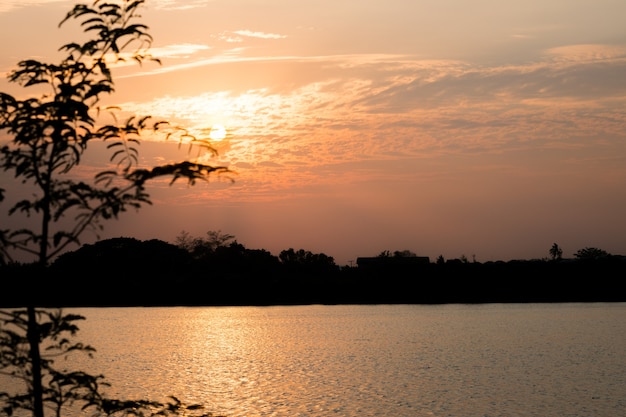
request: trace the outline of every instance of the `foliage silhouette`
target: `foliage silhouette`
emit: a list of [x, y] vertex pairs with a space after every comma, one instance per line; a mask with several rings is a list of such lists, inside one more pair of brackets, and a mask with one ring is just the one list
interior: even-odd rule
[[[2, 158], [0, 166], [4, 171], [12, 171], [16, 179], [33, 186], [38, 191], [32, 198], [19, 201], [9, 209], [9, 215], [40, 216], [39, 231], [22, 228], [15, 230], [0, 230], [0, 262], [10, 262], [12, 250], [30, 253], [44, 266], [70, 244], [79, 243], [79, 236], [87, 229], [102, 229], [101, 220], [116, 218], [123, 211], [151, 203], [145, 187], [148, 181], [162, 177], [170, 177], [172, 183], [185, 178], [191, 185], [200, 180], [207, 180], [211, 174], [229, 173], [228, 168], [187, 161], [148, 168], [138, 166], [138, 147], [142, 132], [164, 135], [166, 139], [176, 136], [180, 142], [187, 141], [212, 154], [216, 153], [208, 141], [191, 136], [181, 127], [172, 126], [165, 121], [151, 122], [151, 116], [132, 116], [121, 123], [117, 122], [116, 109], [109, 109], [115, 123], [99, 124], [101, 110], [98, 106], [102, 96], [114, 92], [114, 85], [110, 65], [127, 58], [122, 53], [124, 48], [136, 47], [129, 57], [140, 63], [152, 58], [147, 52], [152, 40], [145, 25], [131, 22], [138, 17], [137, 10], [143, 1], [125, 1], [121, 5], [96, 2], [95, 6], [76, 5], [60, 24], [70, 19], [83, 19], [81, 26], [94, 37], [82, 44], [70, 43], [60, 49], [68, 53], [60, 64], [48, 64], [33, 60], [22, 61], [8, 79], [25, 87], [45, 85], [49, 90], [39, 98], [18, 99], [0, 92], [0, 129], [8, 132], [14, 139], [0, 149]], [[79, 164], [90, 143], [102, 140], [111, 152], [110, 160], [116, 167], [98, 172], [91, 184], [68, 176]], [[71, 216], [75, 220], [64, 227], [62, 220]]]
[[217, 249], [227, 246], [227, 244], [233, 241], [235, 237], [233, 235], [225, 234], [218, 230], [219, 231], [209, 231], [206, 238], [192, 237], [189, 232], [183, 231], [180, 234], [175, 240], [176, 245], [190, 253], [193, 257], [197, 259], [209, 256], [215, 253]]
[[[357, 258], [355, 267], [337, 266], [329, 256], [300, 249], [282, 250], [277, 257], [264, 249], [248, 249], [233, 238], [211, 250], [184, 249], [174, 244], [152, 239], [143, 241], [132, 238], [114, 238], [83, 246], [78, 250], [61, 255], [50, 267], [57, 278], [48, 281], [46, 286], [38, 285], [41, 290], [41, 300], [52, 299], [64, 306], [229, 305], [325, 304], [436, 303], [528, 302], [597, 302], [626, 301], [623, 279], [626, 274], [626, 257], [615, 255], [593, 259], [539, 259], [484, 262], [437, 258], [431, 262], [427, 256], [398, 256]], [[98, 290], [72, 297], [66, 289], [77, 287], [84, 279], [87, 270]], [[7, 288], [12, 294], [25, 294], [24, 280], [15, 281], [23, 287]]]
[[279, 257], [282, 264], [287, 268], [289, 272], [297, 274], [331, 274], [337, 270], [337, 266], [334, 261], [334, 258], [326, 255], [324, 253], [316, 254], [303, 249], [295, 250], [292, 248], [280, 252]]
[[558, 245], [559, 244], [554, 243], [550, 249], [549, 251], [550, 255], [553, 260], [561, 260], [562, 258], [563, 251], [562, 250]]
[[[44, 381], [41, 398], [37, 399], [32, 394], [33, 389], [32, 361], [29, 351], [30, 340], [28, 335], [32, 332], [28, 316], [33, 311], [22, 309], [9, 312], [0, 311], [0, 350], [2, 354], [0, 358], [0, 374], [15, 378], [14, 392], [0, 392], [0, 415], [9, 416], [16, 414], [21, 410], [31, 411], [34, 415], [38, 406], [58, 417], [67, 412], [76, 413], [88, 413], [94, 416], [160, 416], [164, 417], [181, 415], [192, 416], [212, 416], [204, 411], [201, 405], [186, 405], [173, 395], [167, 402], [161, 402], [145, 400], [121, 400], [103, 395], [101, 388], [108, 385], [102, 375], [94, 375], [75, 369], [65, 370], [72, 356], [78, 354], [92, 355], [96, 350], [92, 347], [73, 340], [78, 330], [77, 321], [84, 320], [83, 316], [72, 314], [64, 314], [62, 310], [47, 311], [39, 310], [35, 312], [38, 325], [37, 332], [39, 343], [46, 347], [39, 360], [42, 381]], [[57, 366], [57, 361], [64, 360], [64, 365]]]
[[[11, 139], [0, 147], [0, 168], [33, 191], [32, 197], [17, 201], [8, 209], [8, 215], [38, 220], [35, 226], [0, 230], [0, 265], [14, 264], [16, 254], [28, 254], [36, 264], [27, 267], [28, 293], [52, 279], [48, 272], [49, 263], [70, 245], [80, 243], [79, 237], [87, 230], [101, 230], [103, 220], [114, 219], [130, 208], [137, 209], [152, 202], [146, 188], [148, 181], [169, 176], [170, 184], [182, 178], [192, 184], [216, 174], [230, 173], [227, 167], [208, 165], [191, 160], [154, 167], [139, 166], [138, 148], [142, 134], [150, 134], [189, 143], [203, 152], [217, 153], [207, 140], [195, 138], [183, 128], [164, 121], [153, 121], [151, 116], [132, 116], [123, 121], [118, 121], [121, 108], [99, 108], [103, 97], [115, 92], [111, 66], [120, 61], [133, 60], [140, 64], [146, 61], [159, 61], [149, 54], [152, 38], [146, 25], [136, 22], [144, 0], [124, 0], [113, 2], [96, 0], [92, 5], [76, 4], [60, 22], [59, 27], [71, 20], [78, 20], [88, 39], [82, 43], [68, 43], [59, 48], [65, 57], [58, 63], [47, 63], [32, 59], [22, 60], [8, 78], [23, 87], [45, 92], [38, 97], [18, 98], [0, 92], [0, 131], [6, 132]], [[40, 310], [31, 296], [22, 310], [2, 313], [0, 339], [3, 355], [1, 364], [3, 372], [26, 379], [26, 393], [0, 393], [2, 413], [11, 415], [21, 409], [31, 411], [34, 417], [44, 417], [44, 405], [52, 406], [58, 416], [67, 404], [81, 402], [87, 408], [94, 407], [101, 414], [165, 415], [185, 411], [185, 406], [175, 399], [169, 405], [147, 401], [124, 401], [99, 398], [100, 378], [81, 373], [60, 372], [52, 367], [53, 361], [42, 356], [41, 347], [48, 343], [62, 355], [75, 350], [90, 350], [80, 345], [68, 345], [67, 338], [60, 338], [63, 332], [76, 333], [75, 317]], [[90, 183], [74, 175], [90, 144], [95, 141], [103, 142], [110, 153], [112, 167], [97, 173]], [[6, 200], [6, 190], [0, 188], [0, 200]], [[107, 113], [111, 118], [109, 122], [102, 121]]]
[[601, 249], [593, 247], [586, 247], [577, 251], [574, 255], [576, 258], [586, 260], [601, 259], [609, 257], [610, 255], [609, 253]]

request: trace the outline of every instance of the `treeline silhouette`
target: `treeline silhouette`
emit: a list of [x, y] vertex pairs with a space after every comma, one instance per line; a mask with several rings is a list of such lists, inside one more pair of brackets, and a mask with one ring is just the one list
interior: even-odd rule
[[386, 251], [377, 256], [357, 259], [357, 265], [339, 267], [332, 257], [303, 250], [286, 249], [276, 256], [263, 249], [248, 249], [229, 236], [214, 233], [210, 239], [192, 239], [184, 235], [174, 244], [155, 239], [143, 241], [126, 237], [115, 238], [84, 245], [77, 250], [63, 254], [46, 269], [33, 264], [11, 264], [0, 267], [2, 279], [0, 307], [16, 307], [34, 304], [43, 307], [128, 306], [216, 306], [239, 305], [340, 304], [399, 304], [558, 302], [626, 302], [623, 282], [626, 276], [626, 258], [597, 250], [580, 251], [584, 256], [571, 259], [546, 259], [485, 262], [469, 261], [465, 258], [445, 260], [441, 256], [433, 262], [427, 257], [418, 257], [408, 251], [391, 253]]

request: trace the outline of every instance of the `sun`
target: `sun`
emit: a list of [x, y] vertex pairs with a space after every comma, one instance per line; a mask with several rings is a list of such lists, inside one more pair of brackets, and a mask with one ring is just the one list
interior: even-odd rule
[[219, 124], [214, 124], [211, 129], [209, 135], [210, 139], [215, 141], [219, 141], [225, 138], [226, 136], [226, 130], [224, 126]]

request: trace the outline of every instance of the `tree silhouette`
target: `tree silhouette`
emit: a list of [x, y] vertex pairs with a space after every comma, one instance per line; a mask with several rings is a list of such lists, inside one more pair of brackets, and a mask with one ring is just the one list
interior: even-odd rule
[[175, 238], [175, 245], [187, 251], [197, 259], [211, 255], [219, 248], [227, 246], [231, 243], [235, 242], [235, 235], [225, 234], [220, 231], [207, 231], [207, 238], [193, 237], [187, 231], [183, 231]]
[[[21, 99], [0, 92], [0, 131], [6, 132], [11, 139], [0, 148], [0, 168], [33, 191], [32, 197], [17, 201], [8, 209], [8, 216], [21, 216], [36, 220], [36, 226], [0, 230], [0, 264], [14, 263], [18, 253], [31, 255], [38, 268], [32, 271], [33, 284], [45, 277], [46, 268], [52, 259], [72, 244], [80, 244], [79, 238], [87, 230], [100, 230], [104, 220], [113, 219], [130, 208], [138, 208], [151, 203], [145, 184], [157, 178], [169, 177], [172, 183], [182, 178], [192, 184], [199, 180], [208, 180], [210, 175], [230, 172], [226, 167], [208, 165], [191, 160], [154, 167], [139, 166], [138, 147], [142, 134], [153, 134], [192, 144], [203, 152], [216, 153], [208, 141], [193, 137], [183, 128], [171, 125], [165, 121], [153, 121], [150, 116], [132, 116], [122, 121], [118, 120], [121, 108], [99, 108], [103, 97], [115, 92], [111, 66], [120, 61], [133, 60], [140, 64], [154, 59], [148, 52], [152, 42], [147, 26], [136, 22], [144, 0], [126, 0], [111, 2], [96, 0], [92, 5], [76, 4], [58, 25], [77, 19], [88, 38], [84, 43], [68, 43], [60, 48], [65, 57], [58, 63], [47, 63], [32, 59], [23, 60], [8, 76], [9, 80], [25, 88], [37, 86], [36, 91], [45, 90], [41, 95]], [[3, 355], [1, 369], [15, 376], [20, 372], [27, 380], [28, 393], [22, 396], [0, 393], [3, 411], [9, 415], [18, 409], [30, 410], [35, 417], [44, 417], [44, 404], [50, 404], [52, 391], [71, 396], [82, 390], [97, 392], [97, 379], [53, 372], [50, 361], [41, 357], [40, 345], [45, 342], [58, 343], [61, 350], [69, 349], [59, 334], [69, 328], [74, 332], [73, 317], [48, 315], [49, 322], [39, 322], [46, 315], [32, 304], [21, 310], [3, 316], [0, 343]], [[73, 174], [93, 140], [103, 142], [109, 151], [112, 165], [94, 176], [93, 181], [85, 181]], [[109, 414], [126, 408], [109, 402], [97, 404], [98, 410]], [[27, 345], [28, 356], [23, 358], [18, 354]], [[5, 199], [6, 190], [0, 188], [0, 200]], [[59, 407], [65, 404], [64, 400], [56, 403]], [[144, 403], [149, 409], [155, 403]], [[107, 123], [103, 117], [108, 114], [110, 118]]]
[[409, 250], [403, 250], [401, 251], [394, 251], [393, 257], [416, 257], [417, 255], [417, 254]]
[[555, 243], [554, 243], [550, 249], [549, 251], [550, 255], [553, 260], [558, 260], [562, 259], [562, 254], [563, 252], [561, 248]]
[[[108, 385], [103, 375], [92, 375], [79, 370], [63, 370], [56, 366], [56, 359], [69, 359], [77, 354], [86, 354], [91, 356], [95, 349], [90, 346], [74, 341], [74, 336], [78, 330], [77, 322], [84, 319], [83, 315], [65, 314], [60, 310], [48, 311], [38, 310], [33, 313], [37, 315], [37, 334], [40, 339], [40, 343], [46, 346], [39, 359], [41, 379], [45, 382], [39, 398], [33, 395], [33, 368], [26, 365], [32, 362], [29, 346], [32, 329], [28, 315], [34, 312], [30, 310], [17, 310], [10, 312], [0, 311], [0, 352], [0, 374], [11, 376], [21, 383], [26, 388], [26, 392], [11, 393], [7, 392], [0, 392], [0, 416], [20, 415], [20, 410], [31, 411], [34, 416], [42, 416], [45, 408], [58, 417], [67, 412], [74, 414], [87, 413], [96, 416], [160, 416], [164, 417], [182, 415], [198, 417], [203, 416], [207, 417], [213, 414], [204, 412], [202, 405], [186, 405], [173, 395], [167, 403], [145, 400], [122, 400], [108, 397], [102, 394], [100, 388]], [[14, 389], [21, 385], [17, 382]]]
[[337, 266], [334, 261], [334, 258], [323, 253], [316, 254], [303, 249], [295, 250], [292, 248], [281, 251], [278, 257], [282, 264], [289, 272], [314, 273], [333, 272], [337, 270]]
[[586, 247], [579, 250], [573, 255], [577, 258], [582, 260], [599, 259], [606, 258], [611, 255], [606, 251], [598, 248], [592, 247]]
[[[140, 63], [153, 59], [147, 52], [152, 40], [145, 25], [132, 23], [143, 0], [135, 1], [125, 0], [121, 5], [96, 2], [95, 8], [77, 4], [61, 23], [71, 19], [80, 19], [86, 32], [94, 36], [83, 44], [71, 43], [60, 48], [68, 54], [58, 65], [31, 60], [20, 61], [18, 69], [9, 74], [9, 80], [25, 87], [44, 86], [48, 89], [40, 98], [18, 99], [0, 92], [0, 130], [6, 130], [14, 139], [0, 149], [0, 167], [5, 171], [11, 171], [22, 183], [34, 186], [36, 193], [32, 198], [19, 201], [9, 209], [9, 215], [39, 216], [38, 231], [23, 228], [0, 231], [1, 262], [12, 261], [11, 251], [15, 250], [32, 254], [42, 266], [72, 243], [79, 243], [79, 236], [87, 229], [102, 229], [101, 221], [117, 217], [122, 212], [151, 202], [145, 188], [148, 181], [161, 177], [171, 177], [171, 183], [183, 178], [193, 184], [198, 180], [207, 180], [210, 174], [228, 172], [228, 168], [187, 161], [148, 168], [138, 166], [138, 147], [142, 132], [164, 135], [166, 139], [173, 137], [189, 142], [212, 154], [216, 153], [208, 141], [192, 137], [183, 128], [171, 125], [165, 121], [152, 121], [150, 116], [133, 116], [122, 122], [117, 121], [118, 108], [107, 108], [113, 123], [101, 124], [101, 110], [98, 106], [102, 96], [113, 93], [114, 87], [110, 65], [127, 58], [122, 55], [123, 50], [135, 47], [130, 58]], [[115, 166], [99, 172], [91, 184], [68, 176], [79, 164], [90, 143], [97, 140], [105, 142]], [[63, 227], [62, 220], [72, 215], [74, 220], [70, 225]]]

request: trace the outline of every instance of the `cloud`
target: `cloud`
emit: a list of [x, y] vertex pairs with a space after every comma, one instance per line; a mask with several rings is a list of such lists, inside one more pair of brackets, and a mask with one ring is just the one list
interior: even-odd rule
[[196, 8], [203, 7], [215, 0], [156, 0], [152, 0], [150, 4], [153, 4], [156, 9], [161, 10], [167, 11], [178, 10], [188, 10]]
[[391, 112], [396, 109], [445, 107], [463, 105], [477, 106], [497, 103], [501, 106], [532, 102], [537, 105], [542, 99], [550, 104], [558, 98], [571, 103], [577, 100], [581, 106], [588, 106], [591, 99], [600, 102], [625, 97], [626, 91], [622, 75], [626, 69], [626, 61], [623, 47], [605, 47], [571, 46], [549, 51], [546, 60], [522, 65], [476, 66], [461, 62], [433, 63], [430, 67], [390, 70], [398, 73], [394, 82], [381, 83], [380, 88], [362, 97], [362, 103], [372, 111]]
[[546, 56], [562, 60], [568, 62], [586, 62], [612, 60], [626, 60], [626, 46], [622, 45], [585, 44], [575, 44], [551, 48], [545, 51]]
[[207, 45], [202, 44], [184, 43], [176, 44], [167, 45], [159, 47], [154, 47], [150, 49], [150, 53], [154, 56], [160, 58], [188, 58], [192, 55], [196, 53], [201, 51], [205, 51], [211, 49], [211, 47]]
[[238, 30], [233, 32], [235, 34], [247, 37], [266, 39], [282, 39], [287, 37], [286, 35], [282, 35], [270, 33], [258, 32], [247, 30]]
[[223, 32], [218, 35], [215, 37], [219, 40], [228, 43], [239, 43], [243, 42], [243, 38], [239, 36], [234, 36], [229, 32]]
[[218, 40], [229, 43], [241, 43], [245, 41], [245, 38], [270, 39], [282, 39], [287, 38], [287, 36], [278, 34], [261, 32], [257, 32], [248, 30], [238, 30], [232, 32], [226, 31], [219, 33], [216, 37]]
[[68, 3], [70, 0], [3, 0], [0, 4], [0, 13], [6, 13], [18, 8], [22, 8], [26, 7], [44, 5], [58, 3]]
[[[427, 68], [433, 65], [443, 65], [450, 66], [453, 61], [431, 60], [416, 61], [409, 56], [394, 54], [354, 54], [332, 55], [314, 55], [310, 56], [294, 55], [265, 55], [255, 56], [245, 55], [248, 48], [241, 47], [222, 50], [209, 57], [201, 56], [180, 64], [172, 64], [152, 70], [123, 75], [117, 78], [124, 78], [155, 75], [187, 70], [206, 66], [230, 64], [271, 63], [282, 62], [287, 63], [318, 64], [328, 67], [334, 67], [340, 70], [359, 67], [383, 67]], [[212, 48], [207, 46], [191, 45], [196, 47], [195, 52]], [[160, 59], [159, 48], [152, 48], [151, 52], [157, 51], [154, 56]]]
[[253, 176], [245, 177], [245, 184], [258, 184], [260, 189], [287, 189], [298, 183], [314, 182], [318, 184], [336, 181], [332, 175], [322, 175], [320, 170], [351, 164], [357, 167], [373, 167], [359, 171], [359, 182], [382, 174], [378, 167], [388, 163], [431, 159], [443, 155], [465, 154], [471, 155], [544, 150], [549, 151], [612, 147], [615, 141], [624, 139], [626, 86], [623, 82], [626, 64], [618, 49], [574, 46], [550, 51], [540, 60], [520, 65], [478, 65], [456, 60], [425, 60], [403, 55], [356, 54], [350, 55], [249, 57], [238, 55], [215, 57], [188, 65], [210, 65], [220, 62], [232, 73], [255, 61], [255, 69], [262, 72], [266, 65], [283, 64], [283, 73], [298, 75], [309, 71], [309, 76], [298, 84], [290, 77], [281, 78], [277, 84], [239, 92], [229, 91], [203, 92], [185, 97], [162, 97], [147, 103], [128, 103], [121, 106], [138, 112], [182, 120], [183, 124], [206, 127], [216, 122], [224, 125], [232, 136], [219, 161], [230, 162]]

